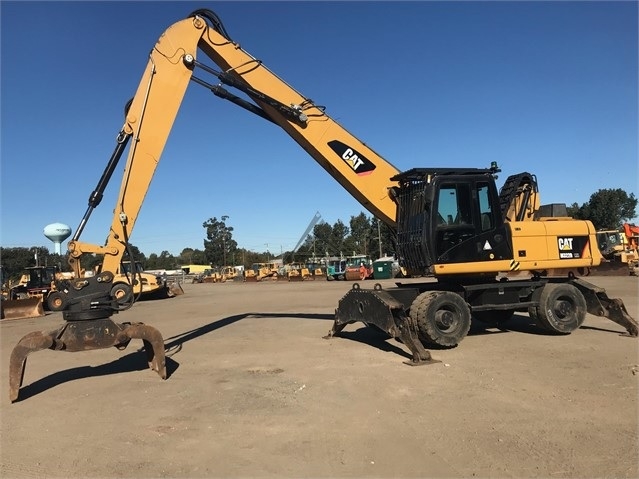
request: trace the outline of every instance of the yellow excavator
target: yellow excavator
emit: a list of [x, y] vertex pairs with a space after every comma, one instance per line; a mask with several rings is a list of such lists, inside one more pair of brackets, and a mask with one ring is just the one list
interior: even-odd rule
[[[122, 308], [110, 292], [117, 270], [188, 85], [194, 83], [280, 127], [376, 218], [386, 223], [396, 235], [398, 261], [411, 277], [434, 277], [437, 281], [402, 283], [385, 290], [378, 284], [365, 290], [356, 282], [338, 303], [334, 323], [327, 337], [336, 336], [348, 323], [359, 322], [376, 326], [399, 340], [412, 352], [411, 366], [435, 361], [423, 345], [455, 346], [467, 335], [472, 319], [501, 323], [518, 311], [527, 311], [543, 329], [563, 335], [580, 327], [588, 313], [606, 317], [624, 326], [632, 337], [638, 334], [637, 324], [619, 299], [610, 299], [602, 289], [579, 278], [579, 270], [597, 266], [602, 260], [592, 222], [569, 219], [557, 205], [541, 206], [536, 176], [527, 172], [510, 176], [498, 191], [495, 181], [499, 168], [494, 164], [487, 168], [420, 167], [401, 172], [330, 117], [322, 107], [292, 88], [233, 40], [216, 14], [209, 10], [198, 10], [169, 27], [151, 50], [149, 60], [134, 97], [125, 108], [125, 121], [117, 137], [115, 149], [94, 191], [90, 195], [88, 208], [68, 246], [70, 266], [78, 273], [80, 256], [85, 253], [104, 255], [102, 271], [94, 277], [71, 280], [59, 284], [58, 291], [64, 292], [63, 325], [55, 331], [30, 333], [19, 341], [10, 357], [10, 401], [17, 401], [28, 354], [43, 349], [81, 351], [114, 346], [123, 350], [134, 337], [143, 340], [150, 368], [166, 379], [165, 353], [162, 335], [157, 329], [142, 323], [116, 323], [110, 318]], [[104, 246], [81, 242], [80, 237], [93, 210], [100, 204], [104, 190], [130, 141], [124, 176]], [[214, 67], [197, 57], [201, 54], [213, 62]]]

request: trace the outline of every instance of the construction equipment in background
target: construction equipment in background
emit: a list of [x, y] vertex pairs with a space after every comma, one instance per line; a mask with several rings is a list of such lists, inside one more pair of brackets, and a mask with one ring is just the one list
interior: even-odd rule
[[[128, 305], [135, 299], [149, 300], [152, 299], [162, 299], [184, 294], [184, 292], [179, 282], [171, 281], [170, 283], [165, 277], [151, 273], [145, 272], [143, 267], [140, 261], [135, 261], [132, 265], [131, 261], [123, 260], [115, 273], [111, 290], [111, 296], [118, 301], [121, 307]], [[64, 301], [61, 294], [55, 296], [56, 305], [54, 310], [59, 311], [64, 310]], [[100, 274], [102, 267], [102, 262], [95, 269], [94, 275]]]
[[[18, 283], [8, 289], [8, 299], [2, 301], [1, 319], [18, 319], [45, 316], [44, 308], [49, 298], [55, 290], [55, 281], [56, 277], [59, 273], [59, 269], [54, 266], [36, 266], [25, 268]], [[48, 307], [48, 309], [55, 310], [54, 308]]]
[[326, 270], [327, 280], [331, 281], [334, 280], [345, 280], [345, 273], [347, 261], [345, 257], [328, 257], [327, 260]]
[[620, 230], [605, 230], [597, 231], [596, 235], [599, 248], [603, 258], [601, 264], [595, 268], [590, 269], [589, 274], [595, 276], [626, 276], [630, 275], [635, 276], [639, 276], [639, 252], [637, 247], [639, 236], [639, 227], [629, 223], [625, 223]]
[[0, 319], [6, 320], [15, 319], [22, 319], [38, 317], [45, 315], [42, 298], [29, 298], [12, 300], [8, 299], [2, 299], [0, 303]]
[[293, 259], [292, 263], [288, 263], [281, 269], [280, 274], [284, 274], [286, 280], [295, 282], [315, 279], [314, 275], [311, 273], [312, 269], [307, 265], [294, 261], [295, 257], [295, 254], [311, 232], [316, 224], [321, 220], [321, 213], [317, 212], [312, 218], [292, 251]]
[[364, 280], [373, 278], [373, 263], [369, 255], [354, 255], [347, 257], [347, 261], [344, 276], [346, 280], [353, 281]]
[[226, 265], [228, 266], [223, 266], [220, 270], [221, 274], [225, 281], [236, 281], [241, 279], [241, 273], [239, 269], [233, 266]]
[[197, 276], [198, 278], [198, 282], [203, 283], [220, 283], [225, 281], [225, 280], [219, 268], [210, 268], [205, 270], [202, 274]]
[[[54, 331], [36, 331], [24, 336], [12, 350], [9, 367], [10, 401], [17, 401], [28, 354], [44, 349], [75, 351], [113, 347], [123, 350], [132, 339], [142, 339], [150, 368], [167, 379], [165, 345], [160, 331], [142, 323], [115, 323], [110, 317], [122, 310], [111, 292], [116, 271], [124, 254], [186, 90], [190, 81], [282, 128], [373, 216], [386, 223], [396, 237], [396, 255], [409, 275], [429, 277], [427, 281], [402, 283], [384, 290], [379, 283], [367, 290], [358, 283], [339, 301], [328, 338], [338, 335], [348, 323], [360, 322], [381, 329], [411, 351], [411, 366], [436, 362], [424, 346], [429, 343], [440, 349], [457, 346], [468, 334], [472, 318], [497, 323], [507, 320], [517, 311], [525, 311], [542, 329], [555, 334], [568, 334], [582, 326], [588, 313], [605, 317], [623, 326], [630, 336], [639, 336], [639, 327], [619, 298], [609, 298], [603, 289], [574, 276], [577, 269], [597, 267], [602, 260], [592, 222], [568, 218], [566, 214], [547, 214], [541, 204], [536, 176], [526, 171], [509, 176], [498, 192], [496, 181], [500, 168], [493, 162], [489, 168], [419, 167], [402, 172], [330, 117], [325, 108], [299, 93], [231, 39], [216, 13], [202, 8], [168, 28], [155, 44], [133, 99], [126, 105], [125, 121], [116, 138], [115, 148], [94, 191], [90, 195], [88, 208], [68, 246], [70, 264], [77, 279], [58, 282], [58, 292], [65, 294], [63, 317], [66, 323]], [[80, 236], [104, 192], [127, 146], [132, 139], [119, 194], [104, 245], [80, 242]], [[80, 259], [83, 253], [103, 254], [104, 269], [93, 277], [79, 279]], [[216, 69], [195, 58], [201, 52], [217, 65]], [[226, 87], [237, 89], [246, 99], [229, 92]], [[276, 274], [276, 268], [262, 277]]]
[[298, 262], [294, 262], [286, 265], [285, 268], [287, 278], [289, 282], [297, 282], [312, 279], [312, 275], [306, 265]]
[[316, 280], [327, 280], [327, 269], [326, 264], [317, 258], [313, 258], [306, 262], [306, 266], [311, 274], [309, 279]]
[[278, 267], [275, 263], [269, 262], [267, 263], [253, 263], [249, 269], [245, 271], [244, 281], [249, 282], [256, 282], [266, 280], [278, 280]]
[[626, 248], [622, 254], [623, 260], [627, 262], [629, 267], [629, 273], [635, 276], [639, 276], [639, 226], [625, 222], [623, 225], [624, 234], [626, 238]]
[[237, 280], [241, 279], [241, 274], [237, 267], [231, 266], [225, 266], [218, 268], [209, 268], [194, 277], [193, 282], [196, 283], [222, 283], [229, 281]]

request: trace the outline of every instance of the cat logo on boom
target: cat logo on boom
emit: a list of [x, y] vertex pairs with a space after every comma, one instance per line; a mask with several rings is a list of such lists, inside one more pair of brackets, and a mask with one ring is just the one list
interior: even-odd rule
[[328, 146], [346, 163], [356, 174], [361, 176], [370, 174], [376, 167], [375, 165], [362, 154], [356, 150], [337, 140], [328, 141]]

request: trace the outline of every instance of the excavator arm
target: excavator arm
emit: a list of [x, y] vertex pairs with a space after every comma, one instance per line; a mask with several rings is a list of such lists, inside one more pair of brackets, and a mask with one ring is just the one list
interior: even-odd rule
[[[191, 81], [209, 89], [217, 96], [230, 101], [281, 127], [355, 198], [374, 215], [392, 227], [396, 225], [396, 207], [390, 196], [398, 170], [328, 116], [322, 108], [293, 89], [230, 39], [218, 17], [210, 10], [198, 10], [185, 19], [174, 24], [165, 31], [153, 48], [135, 95], [125, 108], [125, 122], [117, 136], [115, 148], [96, 187], [89, 197], [88, 207], [74, 235], [68, 244], [69, 262], [75, 274], [75, 279], [59, 282], [57, 310], [62, 311], [66, 324], [54, 331], [31, 333], [22, 338], [12, 352], [10, 360], [10, 401], [17, 401], [28, 354], [43, 349], [78, 351], [111, 347], [124, 349], [133, 338], [143, 339], [149, 366], [163, 378], [167, 377], [163, 339], [159, 331], [142, 323], [115, 323], [110, 316], [131, 306], [121, 307], [112, 289], [115, 275], [126, 252], [133, 229], [187, 88]], [[103, 194], [127, 147], [128, 155], [110, 229], [104, 246], [81, 242], [80, 237], [92, 213], [102, 200]], [[80, 260], [83, 253], [103, 255], [102, 270], [94, 277], [82, 278]], [[215, 63], [216, 69], [197, 59], [198, 50]], [[247, 100], [228, 91], [223, 85], [243, 93]], [[212, 78], [206, 81], [200, 75]]]
[[[215, 14], [208, 10], [198, 10], [186, 19], [175, 23], [164, 32], [153, 49], [138, 88], [126, 112], [126, 119], [118, 138], [116, 149], [98, 186], [89, 199], [89, 208], [68, 247], [73, 268], [78, 274], [80, 269], [78, 260], [83, 253], [104, 254], [103, 271], [116, 271], [121, 260], [186, 90], [191, 81], [211, 90], [215, 95], [228, 100], [274, 123], [283, 129], [356, 199], [372, 214], [390, 226], [395, 227], [396, 207], [388, 192], [396, 183], [390, 180], [399, 172], [396, 168], [327, 115], [324, 109], [292, 88], [232, 40]], [[104, 188], [128, 141], [130, 147], [120, 190], [107, 240], [104, 247], [81, 242], [80, 235], [92, 211], [99, 203]], [[215, 63], [217, 69], [206, 65], [197, 58], [198, 50]], [[228, 91], [223, 85], [239, 91], [252, 100], [248, 101]]]

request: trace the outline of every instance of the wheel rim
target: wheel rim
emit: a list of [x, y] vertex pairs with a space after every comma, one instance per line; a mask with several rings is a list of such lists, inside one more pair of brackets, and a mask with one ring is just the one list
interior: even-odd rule
[[450, 309], [439, 309], [435, 314], [435, 324], [438, 330], [443, 333], [448, 333], [456, 330], [458, 326], [459, 321], [458, 316], [458, 312], [454, 310]]
[[553, 306], [553, 310], [558, 320], [562, 322], [566, 322], [570, 321], [575, 313], [575, 307], [573, 303], [569, 299], [565, 298], [558, 298], [555, 302]]

